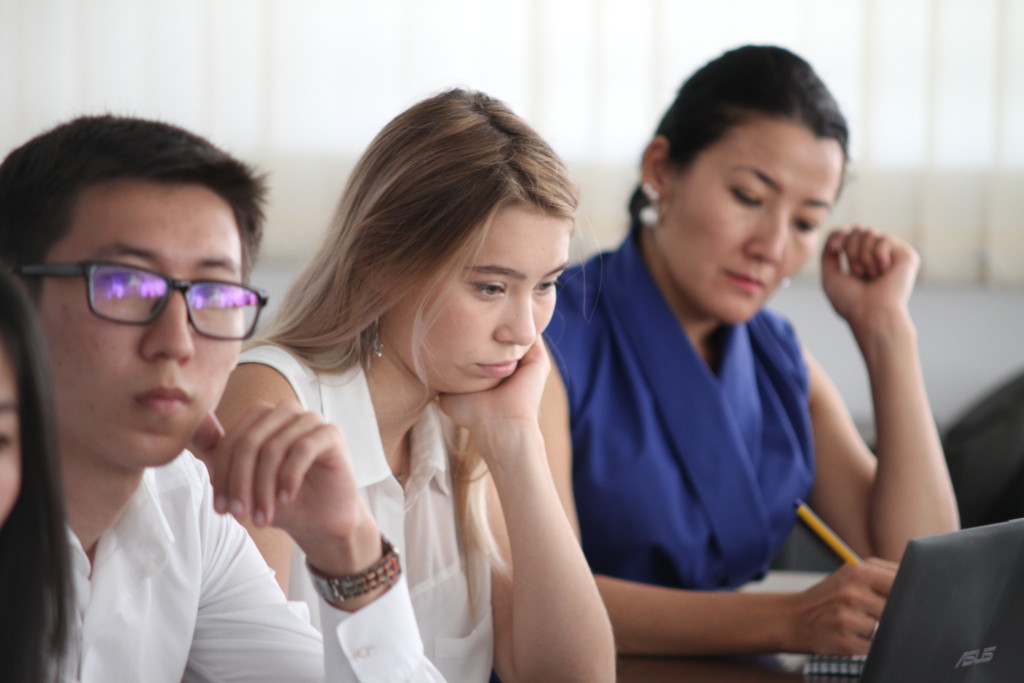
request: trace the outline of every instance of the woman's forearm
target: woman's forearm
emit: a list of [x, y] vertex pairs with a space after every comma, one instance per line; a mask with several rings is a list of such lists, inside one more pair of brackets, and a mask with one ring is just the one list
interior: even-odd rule
[[786, 616], [791, 595], [778, 593], [714, 592], [677, 590], [597, 575], [597, 583], [611, 617], [619, 652], [626, 654], [651, 655], [706, 655], [747, 654], [805, 650], [791, 635], [792, 629]]
[[875, 412], [878, 469], [869, 507], [869, 525], [875, 555], [891, 559], [899, 559], [908, 540], [916, 536], [954, 530], [959, 527], [957, 508], [939, 437], [928, 401], [918, 353], [916, 333], [912, 321], [904, 311], [881, 312], [854, 332], [867, 366]]
[[544, 454], [544, 443], [538, 428], [513, 428], [491, 440], [491, 453], [486, 453], [505, 519], [512, 556], [512, 657], [517, 680], [610, 681], [615, 678], [615, 648], [607, 613], [581, 549], [558, 498]]

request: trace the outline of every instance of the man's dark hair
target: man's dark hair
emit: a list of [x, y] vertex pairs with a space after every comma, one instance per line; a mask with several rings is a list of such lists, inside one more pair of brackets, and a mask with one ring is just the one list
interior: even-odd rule
[[41, 262], [50, 249], [68, 233], [77, 199], [86, 188], [109, 180], [136, 180], [201, 185], [218, 195], [231, 207], [237, 223], [242, 246], [242, 268], [245, 278], [251, 271], [262, 235], [263, 211], [266, 189], [263, 177], [204, 138], [167, 123], [112, 115], [78, 117], [37, 136], [9, 154], [0, 166], [0, 259], [12, 265]]

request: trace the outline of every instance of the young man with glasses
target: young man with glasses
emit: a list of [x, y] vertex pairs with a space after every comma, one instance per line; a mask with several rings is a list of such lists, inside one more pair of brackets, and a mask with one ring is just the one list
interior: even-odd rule
[[[331, 680], [355, 680], [368, 671], [392, 680], [431, 679], [406, 591], [387, 590], [402, 578], [398, 559], [361, 502], [340, 431], [292, 404], [257, 407], [234, 433], [224, 435], [213, 413], [244, 340], [253, 332], [266, 295], [246, 284], [260, 239], [264, 185], [250, 169], [195, 135], [166, 124], [106, 116], [76, 119], [39, 136], [10, 154], [0, 167], [0, 260], [21, 276], [36, 300], [53, 363], [78, 615], [69, 678], [83, 681], [310, 680]], [[296, 539], [320, 577], [331, 607], [321, 606], [325, 645], [316, 630], [291, 609], [246, 531], [229, 514], [248, 515], [261, 500], [255, 523], [279, 525]], [[209, 460], [230, 459], [230, 475], [223, 489], [212, 490], [205, 466], [186, 452], [186, 447]], [[372, 603], [376, 624], [386, 615], [387, 634], [365, 627], [357, 610]]]

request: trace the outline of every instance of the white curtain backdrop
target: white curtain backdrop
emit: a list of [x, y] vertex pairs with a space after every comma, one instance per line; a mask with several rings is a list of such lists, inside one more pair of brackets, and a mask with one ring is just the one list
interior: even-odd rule
[[506, 101], [537, 128], [565, 158], [581, 186], [583, 202], [575, 248], [578, 256], [619, 241], [625, 230], [625, 204], [635, 180], [640, 153], [683, 78], [708, 59], [743, 43], [777, 43], [810, 60], [837, 96], [852, 126], [852, 176], [834, 219], [873, 224], [906, 237], [922, 251], [925, 281], [1020, 286], [1024, 277], [1024, 0], [462, 0], [0, 0], [0, 155], [34, 134], [77, 114], [111, 111], [169, 120], [195, 130], [270, 172], [273, 194], [264, 259], [298, 260], [314, 249], [352, 163], [378, 129], [402, 109], [432, 92], [456, 85], [481, 89]]

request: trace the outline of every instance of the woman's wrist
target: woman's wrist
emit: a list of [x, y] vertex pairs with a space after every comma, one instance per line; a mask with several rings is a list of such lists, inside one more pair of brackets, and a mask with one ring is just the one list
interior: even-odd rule
[[[526, 463], [531, 459], [544, 460], [544, 439], [537, 421], [522, 420], [504, 420], [492, 426], [486, 433], [474, 436], [477, 447], [495, 476], [500, 476], [506, 473], [510, 467], [515, 468]], [[533, 459], [533, 455], [540, 456]]]
[[916, 328], [906, 308], [885, 310], [881, 309], [870, 311], [856, 320], [851, 320], [850, 325], [855, 338], [867, 362], [880, 358], [880, 355], [896, 351], [901, 353], [908, 348], [916, 348], [917, 340]]
[[778, 622], [774, 636], [777, 640], [773, 645], [776, 652], [807, 652], [807, 644], [801, 634], [804, 629], [804, 614], [801, 605], [802, 593], [798, 592], [774, 594], [777, 599], [773, 607]]

